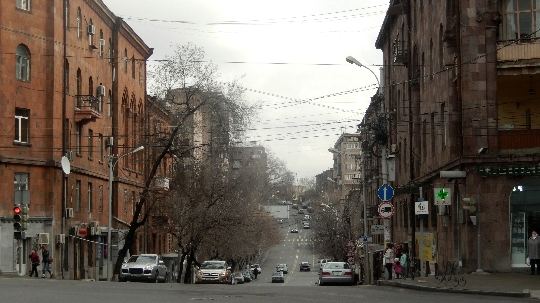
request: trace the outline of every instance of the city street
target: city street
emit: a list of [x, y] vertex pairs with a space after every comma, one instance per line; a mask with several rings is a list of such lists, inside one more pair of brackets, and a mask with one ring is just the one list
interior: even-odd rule
[[[95, 282], [21, 277], [11, 278], [0, 278], [1, 302], [24, 302], [37, 301], [41, 303], [78, 302], [82, 303], [107, 302], [178, 302], [201, 301], [249, 303], [268, 302], [323, 302], [327, 303], [360, 302], [394, 303], [399, 302], [430, 302], [435, 300], [439, 303], [472, 302], [523, 302], [532, 300], [514, 298], [415, 291], [401, 288], [374, 286], [343, 286], [339, 285], [317, 286], [317, 256], [313, 255], [310, 239], [310, 229], [299, 228], [299, 233], [290, 233], [290, 228], [295, 227], [300, 217], [292, 216], [290, 220], [285, 220], [280, 229], [284, 235], [282, 243], [273, 247], [261, 260], [262, 273], [256, 281], [239, 285], [226, 285], [204, 284], [189, 285], [172, 283], [162, 284], [128, 282], [124, 283], [110, 282]], [[287, 263], [289, 272], [285, 276], [285, 283], [271, 283], [271, 275], [277, 263]], [[310, 262], [313, 267], [311, 272], [299, 272], [299, 263], [303, 261]]]

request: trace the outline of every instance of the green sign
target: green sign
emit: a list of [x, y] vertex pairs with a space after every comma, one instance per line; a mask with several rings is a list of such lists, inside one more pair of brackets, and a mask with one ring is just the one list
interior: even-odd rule
[[494, 176], [499, 176], [503, 175], [508, 176], [535, 176], [540, 175], [540, 167], [537, 165], [522, 165], [518, 164], [517, 165], [494, 167], [493, 166], [487, 167], [479, 166], [476, 170], [481, 173], [483, 177]]

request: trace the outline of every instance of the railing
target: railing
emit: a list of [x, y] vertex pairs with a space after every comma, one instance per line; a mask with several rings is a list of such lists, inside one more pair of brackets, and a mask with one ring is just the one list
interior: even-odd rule
[[460, 270], [459, 263], [455, 261], [448, 261], [443, 263], [443, 267], [442, 271], [437, 269], [435, 275], [435, 279], [438, 285], [444, 283], [446, 286], [449, 282], [454, 287], [465, 286], [466, 282], [465, 277], [461, 274]]

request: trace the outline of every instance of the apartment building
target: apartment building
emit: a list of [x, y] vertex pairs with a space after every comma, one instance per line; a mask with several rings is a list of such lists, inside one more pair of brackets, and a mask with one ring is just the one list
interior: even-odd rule
[[[46, 244], [56, 261], [52, 265], [55, 276], [70, 279], [105, 279], [109, 274], [107, 263], [108, 255], [116, 256], [122, 232], [129, 223], [140, 191], [144, 184], [144, 151], [124, 156], [144, 143], [146, 95], [146, 62], [153, 52], [123, 20], [110, 11], [102, 0], [66, 0], [60, 1], [10, 0], [0, 2], [0, 48], [2, 55], [0, 62], [0, 105], [3, 113], [0, 122], [4, 129], [4, 135], [0, 137], [0, 185], [2, 189], [0, 206], [0, 271], [27, 274], [29, 250]], [[15, 239], [13, 208], [14, 204], [29, 205], [27, 229]], [[109, 155], [113, 155], [112, 209], [108, 208], [109, 182]], [[110, 228], [112, 232], [112, 240], [106, 237]], [[109, 214], [112, 219], [112, 226], [108, 225]], [[69, 162], [61, 160], [65, 156]]]
[[[391, 0], [375, 46], [382, 51], [384, 62], [382, 95], [374, 97], [370, 107], [374, 113], [384, 106], [384, 128], [388, 134], [387, 143], [374, 145], [374, 153], [380, 156], [383, 148], [395, 157], [396, 180], [389, 183], [396, 189], [392, 201], [396, 212], [390, 219], [392, 231], [391, 241], [406, 243], [418, 255], [423, 252], [426, 262], [441, 264], [447, 261], [455, 262], [467, 270], [508, 271], [526, 267], [527, 239], [531, 231], [540, 229], [539, 163], [540, 159], [540, 66], [539, 20], [540, 9], [535, 1], [491, 0], [482, 1], [453, 1]], [[369, 205], [379, 204], [376, 192], [382, 181], [367, 186]], [[417, 215], [417, 202], [424, 200], [430, 210], [421, 220]], [[370, 158], [373, 175], [381, 174], [381, 158]], [[425, 238], [431, 243], [418, 246], [420, 222], [424, 224]], [[378, 122], [377, 114], [365, 116], [363, 123], [368, 126]], [[375, 215], [372, 222], [377, 225], [383, 221]], [[373, 138], [365, 133], [365, 139]]]

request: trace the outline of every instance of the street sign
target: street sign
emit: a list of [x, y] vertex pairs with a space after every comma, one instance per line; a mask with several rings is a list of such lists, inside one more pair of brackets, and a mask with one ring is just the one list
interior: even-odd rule
[[385, 231], [384, 225], [371, 225], [371, 234], [384, 234], [384, 229]]
[[425, 214], [429, 214], [429, 202], [427, 201], [424, 201], [420, 202], [415, 202], [415, 214], [418, 215]]
[[387, 184], [383, 184], [383, 185], [379, 187], [378, 192], [378, 197], [383, 201], [389, 201], [394, 195], [394, 190], [391, 186]]
[[451, 193], [450, 188], [434, 188], [434, 204], [437, 205], [451, 205]]
[[371, 243], [373, 241], [373, 237], [371, 236], [360, 236], [359, 240], [365, 243]]
[[381, 218], [385, 219], [389, 219], [394, 213], [394, 209], [393, 205], [389, 202], [382, 202], [378, 207], [378, 212]]

